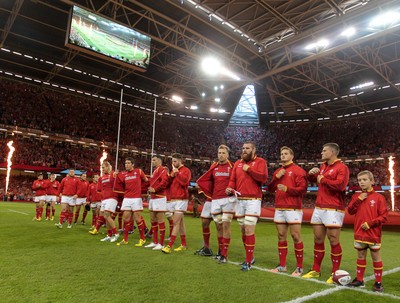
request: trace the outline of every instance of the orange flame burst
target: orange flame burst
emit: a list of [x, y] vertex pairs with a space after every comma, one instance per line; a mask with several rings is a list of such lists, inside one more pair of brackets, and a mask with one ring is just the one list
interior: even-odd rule
[[8, 142], [7, 145], [9, 149], [9, 151], [7, 159], [7, 167], [6, 182], [5, 193], [6, 195], [8, 191], [10, 175], [12, 162], [11, 161], [13, 154], [15, 150], [15, 149], [13, 146], [13, 142], [12, 140]]
[[389, 169], [388, 167], [390, 174], [390, 187], [391, 197], [392, 211], [394, 211], [394, 206], [395, 202], [394, 193], [395, 182], [394, 177], [394, 158], [395, 157], [391, 156], [389, 158]]
[[103, 171], [102, 166], [103, 162], [107, 159], [108, 153], [104, 150], [103, 149], [102, 157], [100, 159], [100, 173], [101, 177], [103, 175]]

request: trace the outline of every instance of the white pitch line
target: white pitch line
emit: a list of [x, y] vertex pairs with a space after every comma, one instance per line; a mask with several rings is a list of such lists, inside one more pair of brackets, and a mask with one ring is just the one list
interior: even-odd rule
[[18, 211], [10, 209], [8, 209], [8, 211], [21, 214], [26, 215], [30, 215], [27, 213]]
[[[286, 273], [273, 273], [268, 269], [253, 265], [251, 269], [256, 269], [261, 271], [268, 272], [274, 274], [283, 275], [292, 278], [326, 285], [327, 286], [334, 287], [320, 292], [316, 292], [312, 294], [290, 301], [282, 302], [285, 303], [299, 303], [303, 302], [319, 297], [327, 295], [334, 292], [343, 290], [356, 291], [362, 292], [371, 295], [389, 297], [395, 299], [400, 300], [400, 297], [395, 295], [384, 293], [373, 292], [365, 289], [359, 288], [353, 288], [342, 286], [327, 284], [323, 281], [311, 278], [312, 279], [305, 279], [301, 277], [296, 277]], [[383, 276], [386, 276], [390, 274], [395, 273], [400, 271], [400, 266], [395, 268], [391, 269], [382, 273]], [[374, 274], [365, 278], [364, 280], [365, 282], [375, 279]], [[236, 265], [241, 265], [241, 263], [228, 261], [228, 263]]]
[[312, 294], [302, 297], [297, 298], [293, 300], [284, 302], [285, 303], [299, 303], [314, 299], [320, 297], [325, 296], [340, 290], [338, 286], [337, 288], [331, 288], [321, 291], [312, 293]]

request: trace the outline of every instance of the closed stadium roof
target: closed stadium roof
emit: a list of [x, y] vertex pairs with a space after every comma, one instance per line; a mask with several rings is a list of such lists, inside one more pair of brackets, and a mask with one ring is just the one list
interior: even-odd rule
[[[400, 104], [400, 8], [396, 0], [294, 0], [290, 1], [244, 0], [219, 1], [209, 0], [95, 0], [56, 1], [50, 0], [2, 0], [0, 4], [0, 76], [30, 83], [115, 104], [120, 98], [120, 90], [124, 89], [124, 101], [139, 109], [153, 108], [154, 98], [159, 100], [157, 107], [160, 114], [171, 113], [192, 117], [212, 117], [216, 121], [228, 123], [247, 85], [254, 85], [260, 125], [281, 122], [325, 121], [363, 115], [374, 115], [384, 111], [398, 110]], [[70, 11], [73, 4], [150, 36], [152, 40], [148, 70], [143, 72], [64, 46]], [[239, 80], [225, 76], [209, 77], [200, 68], [202, 58], [210, 55], [219, 59], [226, 68], [239, 76]], [[172, 101], [172, 95], [178, 95], [184, 100], [179, 103]], [[210, 107], [224, 110], [210, 113]], [[224, 88], [215, 91], [216, 86]]]

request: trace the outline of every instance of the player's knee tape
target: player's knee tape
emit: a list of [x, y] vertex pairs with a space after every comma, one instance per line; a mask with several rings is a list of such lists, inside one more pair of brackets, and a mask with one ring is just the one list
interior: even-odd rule
[[238, 220], [236, 221], [240, 224], [238, 225], [243, 225], [244, 223], [245, 218], [244, 217], [240, 217], [236, 219]]
[[253, 226], [257, 224], [258, 219], [257, 217], [249, 216], [245, 216], [244, 220], [244, 224], [247, 225], [253, 225]]
[[212, 217], [215, 223], [216, 222], [218, 224], [222, 223], [222, 215], [220, 214], [215, 214], [217, 215], [212, 215]]
[[230, 222], [228, 223], [232, 222], [233, 216], [234, 215], [230, 214], [224, 213], [222, 216], [222, 222]]
[[173, 216], [173, 213], [169, 212], [165, 212], [165, 216], [168, 217], [168, 218]]

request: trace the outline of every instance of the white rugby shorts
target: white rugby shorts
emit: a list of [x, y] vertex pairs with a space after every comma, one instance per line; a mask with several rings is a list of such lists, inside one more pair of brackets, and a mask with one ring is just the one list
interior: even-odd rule
[[77, 200], [72, 197], [74, 196], [64, 196], [64, 194], [61, 198], [61, 203], [65, 203], [69, 205], [70, 206], [75, 206], [76, 201]]
[[131, 211], [133, 212], [138, 211], [142, 211], [143, 209], [143, 205], [142, 198], [124, 198], [122, 203], [121, 210], [122, 211]]
[[203, 204], [203, 208], [201, 214], [201, 218], [207, 219], [211, 219], [212, 218], [211, 211], [212, 203], [208, 201], [207, 201]]
[[166, 197], [159, 197], [161, 198], [151, 199], [149, 201], [149, 210], [155, 212], [166, 212], [167, 210], [167, 202]]
[[321, 224], [325, 226], [326, 227], [342, 227], [345, 213], [343, 212], [345, 211], [330, 209], [315, 208], [313, 212], [311, 220], [311, 224], [321, 225]]
[[46, 201], [46, 195], [43, 195], [39, 196], [35, 196], [34, 198], [34, 202], [37, 203], [41, 201]]
[[211, 210], [211, 214], [214, 215], [221, 214], [219, 213], [224, 213], [235, 214], [235, 210], [236, 208], [237, 202], [233, 202], [233, 203], [229, 201], [229, 197], [225, 197], [227, 198], [216, 199], [212, 200]]
[[295, 209], [297, 210], [291, 209], [275, 209], [274, 220], [275, 223], [299, 224], [303, 223], [302, 222], [302, 219], [303, 213], [301, 209]]
[[261, 213], [261, 201], [260, 199], [242, 200], [239, 199], [236, 206], [236, 211], [235, 213], [236, 217], [241, 218], [246, 216], [259, 217]]

